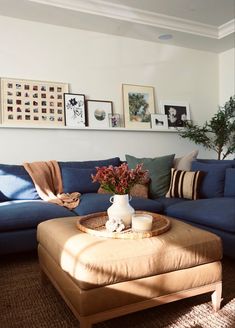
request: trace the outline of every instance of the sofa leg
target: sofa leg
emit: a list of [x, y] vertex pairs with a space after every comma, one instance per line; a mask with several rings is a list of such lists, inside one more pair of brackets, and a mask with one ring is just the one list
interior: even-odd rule
[[211, 297], [212, 301], [212, 305], [215, 312], [219, 311], [221, 305], [222, 297], [222, 282], [221, 282], [216, 285], [216, 288]]

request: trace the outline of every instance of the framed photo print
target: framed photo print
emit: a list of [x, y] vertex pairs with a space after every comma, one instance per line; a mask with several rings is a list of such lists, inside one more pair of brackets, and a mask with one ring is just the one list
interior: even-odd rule
[[123, 98], [124, 113], [125, 123], [125, 128], [142, 129], [149, 129], [151, 126], [151, 114], [155, 113], [154, 94], [154, 88], [150, 86], [131, 85], [127, 84], [122, 84]]
[[88, 123], [89, 127], [94, 128], [109, 128], [109, 115], [112, 114], [113, 110], [113, 105], [112, 101], [94, 100], [88, 100], [86, 101], [87, 109]]
[[87, 122], [86, 118], [85, 101], [85, 95], [83, 94], [79, 94], [65, 93], [64, 96], [64, 100], [65, 118], [65, 122], [66, 126], [73, 127], [85, 127]]
[[109, 114], [109, 127], [114, 128], [116, 128], [121, 126], [120, 115], [121, 114]]
[[168, 120], [167, 115], [161, 114], [151, 114], [151, 128], [155, 130], [168, 129]]
[[178, 102], [172, 101], [174, 102], [168, 101], [162, 101], [161, 104], [161, 113], [167, 115], [168, 123], [168, 127], [171, 128], [176, 128], [183, 127], [185, 121], [190, 120], [190, 117], [189, 104], [185, 102]]
[[64, 83], [41, 81], [25, 80], [10, 78], [1, 78], [1, 115], [3, 124], [25, 125], [36, 126], [42, 125], [57, 126], [64, 126], [64, 93], [68, 92], [68, 84]]

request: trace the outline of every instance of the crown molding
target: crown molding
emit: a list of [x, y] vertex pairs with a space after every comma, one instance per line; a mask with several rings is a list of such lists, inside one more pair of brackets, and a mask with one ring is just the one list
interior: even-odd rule
[[221, 39], [233, 33], [235, 33], [235, 19], [234, 19], [230, 21], [229, 21], [226, 23], [220, 26], [219, 25], [218, 32], [218, 38]]
[[[122, 5], [110, 3], [108, 1], [100, 0], [27, 0], [30, 2], [52, 6], [59, 8], [90, 14], [97, 15], [120, 20], [151, 26], [188, 33], [211, 38], [218, 39], [219, 35], [218, 28], [214, 26], [180, 18], [156, 13]], [[231, 28], [231, 24], [224, 24], [221, 30], [221, 39], [223, 34], [228, 35]]]

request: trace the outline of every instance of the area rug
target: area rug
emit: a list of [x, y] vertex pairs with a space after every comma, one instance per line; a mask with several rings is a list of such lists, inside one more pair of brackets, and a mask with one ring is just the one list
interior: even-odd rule
[[[26, 254], [28, 255], [9, 256], [0, 260], [0, 328], [78, 328], [79, 324], [75, 317], [51, 284], [42, 287], [40, 279], [40, 272], [36, 254]], [[210, 294], [206, 294], [164, 305], [114, 319], [94, 325], [94, 328], [168, 328], [231, 328], [235, 327], [235, 261], [225, 258], [223, 261], [223, 301], [221, 310], [217, 313], [213, 313], [210, 298]]]

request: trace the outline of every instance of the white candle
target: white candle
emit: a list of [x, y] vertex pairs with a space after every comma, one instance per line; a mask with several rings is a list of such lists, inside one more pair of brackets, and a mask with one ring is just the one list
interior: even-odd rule
[[133, 215], [132, 216], [132, 230], [136, 232], [140, 232], [151, 231], [152, 229], [152, 222], [153, 218], [151, 215], [145, 214], [135, 214]]

